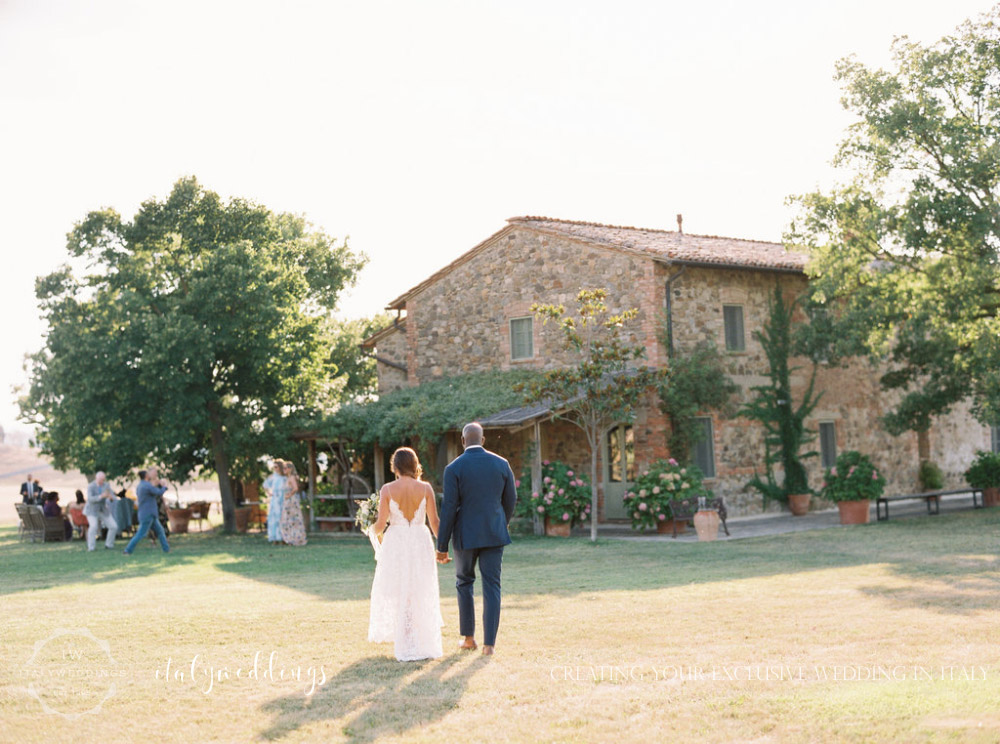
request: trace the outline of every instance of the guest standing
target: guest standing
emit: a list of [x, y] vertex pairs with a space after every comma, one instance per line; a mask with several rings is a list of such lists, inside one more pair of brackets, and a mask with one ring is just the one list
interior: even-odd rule
[[32, 479], [32, 475], [29, 473], [25, 482], [21, 484], [20, 490], [20, 494], [22, 498], [22, 503], [27, 504], [37, 504], [37, 498], [40, 494], [41, 488], [36, 481]]
[[106, 480], [106, 474], [100, 471], [96, 473], [94, 481], [89, 484], [87, 494], [87, 503], [83, 511], [88, 519], [87, 541], [88, 551], [94, 551], [98, 532], [102, 523], [107, 530], [105, 549], [113, 549], [118, 526], [111, 512], [111, 501], [113, 494]]
[[286, 544], [297, 546], [305, 545], [307, 540], [300, 502], [301, 486], [299, 482], [296, 469], [293, 463], [285, 460], [284, 467], [284, 473], [287, 479], [287, 484], [282, 511], [280, 528], [282, 537]]
[[168, 553], [170, 549], [163, 526], [159, 520], [158, 503], [167, 487], [159, 477], [157, 469], [153, 467], [145, 471], [145, 476], [136, 489], [138, 509], [139, 528], [122, 552], [126, 555], [131, 555], [135, 547], [152, 527], [159, 541], [163, 552]]
[[275, 459], [273, 465], [274, 472], [264, 482], [263, 486], [269, 497], [267, 526], [268, 536], [268, 542], [277, 543], [283, 540], [281, 529], [281, 517], [285, 491], [287, 487], [287, 479], [284, 473], [285, 460]]

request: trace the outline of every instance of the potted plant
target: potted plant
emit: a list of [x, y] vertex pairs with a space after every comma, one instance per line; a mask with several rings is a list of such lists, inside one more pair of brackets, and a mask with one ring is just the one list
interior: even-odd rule
[[[624, 497], [627, 507], [631, 509], [632, 529], [656, 528], [659, 533], [673, 532], [675, 525], [671, 502], [696, 498], [709, 495], [704, 486], [702, 472], [695, 466], [682, 466], [672, 458], [655, 462], [636, 479], [633, 489], [627, 492]], [[677, 532], [683, 532], [686, 525], [686, 520], [676, 523]]]
[[965, 473], [966, 480], [971, 488], [982, 489], [983, 493], [983, 506], [1000, 506], [1000, 453], [993, 453], [980, 450], [976, 454], [976, 458]]
[[920, 485], [922, 491], [935, 491], [943, 489], [944, 485], [944, 477], [940, 467], [935, 462], [928, 460], [923, 460], [920, 464], [918, 474], [918, 478]]
[[[317, 517], [348, 517], [348, 506], [346, 500], [340, 499], [316, 499], [314, 505], [315, 513]], [[341, 522], [319, 521], [317, 523], [320, 531], [334, 531], [343, 530], [345, 525], [350, 530], [350, 523], [346, 522]]]
[[[817, 451], [800, 452], [805, 445], [814, 440], [816, 435], [804, 425], [823, 394], [814, 394], [817, 365], [814, 360], [809, 381], [797, 405], [793, 402], [791, 376], [799, 368], [788, 365], [797, 348], [792, 315], [798, 300], [785, 301], [780, 282], [776, 282], [767, 317], [762, 329], [753, 333], [768, 359], [767, 384], [750, 388], [755, 396], [741, 408], [741, 415], [762, 425], [764, 429], [764, 478], [756, 473], [747, 485], [758, 490], [766, 504], [769, 499], [786, 500], [793, 516], [803, 516], [808, 512], [811, 494], [803, 459], [819, 456]], [[783, 467], [783, 480], [779, 485], [774, 468], [778, 463]]]
[[531, 505], [535, 512], [544, 518], [546, 535], [568, 537], [573, 526], [584, 523], [591, 513], [591, 496], [590, 487], [585, 478], [563, 463], [556, 461], [542, 461], [542, 491], [531, 494]]
[[885, 480], [867, 456], [857, 451], [850, 450], [842, 453], [837, 457], [836, 464], [826, 472], [821, 492], [824, 497], [837, 503], [841, 524], [862, 524], [870, 522], [870, 500], [878, 498], [884, 490]]

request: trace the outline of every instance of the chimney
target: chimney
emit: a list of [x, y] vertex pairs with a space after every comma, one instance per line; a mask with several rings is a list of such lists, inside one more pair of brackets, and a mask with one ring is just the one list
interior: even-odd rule
[[677, 214], [676, 217], [678, 229], [679, 233], [683, 234], [683, 230], [682, 226], [683, 220], [683, 214]]

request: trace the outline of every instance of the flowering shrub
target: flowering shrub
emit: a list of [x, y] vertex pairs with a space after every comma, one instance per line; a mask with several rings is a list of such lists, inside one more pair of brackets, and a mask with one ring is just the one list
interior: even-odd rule
[[590, 515], [591, 507], [591, 488], [585, 477], [563, 463], [556, 461], [542, 461], [542, 490], [531, 494], [530, 503], [533, 510], [541, 518], [548, 517], [551, 522], [570, 522], [571, 526], [585, 522]]
[[845, 451], [838, 456], [834, 467], [827, 470], [821, 488], [821, 495], [834, 502], [854, 500], [870, 500], [878, 498], [884, 490], [885, 480], [867, 456], [857, 451]]
[[681, 466], [674, 458], [656, 461], [636, 479], [632, 489], [625, 494], [624, 499], [626, 509], [630, 510], [633, 530], [654, 527], [660, 522], [672, 518], [670, 504], [672, 500], [690, 497], [711, 496], [703, 484], [703, 475], [697, 466]]
[[983, 489], [983, 488], [1000, 487], [1000, 453], [993, 453], [980, 450], [976, 452], [976, 458], [965, 473], [966, 480], [972, 488]]

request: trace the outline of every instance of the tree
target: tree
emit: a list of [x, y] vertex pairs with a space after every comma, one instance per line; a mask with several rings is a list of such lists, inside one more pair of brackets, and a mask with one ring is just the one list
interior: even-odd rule
[[[755, 395], [740, 411], [741, 415], [763, 425], [765, 450], [765, 481], [757, 474], [747, 483], [761, 492], [764, 499], [777, 498], [786, 501], [789, 495], [809, 493], [808, 477], [802, 462], [803, 458], [817, 456], [817, 452], [800, 453], [802, 446], [816, 438], [806, 427], [805, 422], [823, 394], [813, 395], [817, 366], [814, 362], [810, 379], [801, 401], [797, 407], [793, 405], [790, 377], [797, 367], [789, 367], [789, 361], [796, 346], [792, 326], [793, 302], [784, 300], [780, 282], [776, 281], [767, 319], [760, 330], [754, 332], [754, 336], [762, 346], [768, 361], [768, 384], [750, 388]], [[774, 466], [778, 461], [783, 466], [784, 482], [779, 486], [774, 475]]]
[[598, 448], [605, 431], [613, 425], [631, 420], [640, 397], [656, 385], [662, 373], [635, 363], [645, 357], [645, 348], [626, 335], [626, 326], [639, 312], [633, 308], [612, 316], [606, 304], [606, 289], [581, 290], [577, 297], [579, 308], [576, 316], [568, 316], [563, 305], [535, 304], [530, 310], [545, 323], [551, 320], [559, 324], [565, 348], [577, 357], [575, 365], [546, 371], [522, 387], [528, 403], [544, 402], [551, 407], [554, 416], [576, 425], [585, 435], [591, 454], [591, 540], [597, 540], [598, 485], [597, 470]]
[[39, 426], [38, 443], [59, 467], [75, 466], [88, 473], [100, 468], [119, 476], [147, 462], [157, 462], [181, 483], [197, 469], [218, 476], [226, 531], [235, 527], [231, 474], [256, 471], [260, 455], [289, 448], [288, 435], [307, 415], [336, 405], [336, 388], [321, 330], [342, 289], [353, 282], [365, 259], [308, 226], [302, 217], [277, 213], [239, 198], [226, 203], [191, 177], [178, 181], [165, 201], [146, 200], [130, 222], [109, 209], [89, 213], [68, 235], [68, 253], [87, 270], [77, 275], [68, 265], [37, 281], [37, 296], [48, 327], [44, 349], [30, 358], [30, 388], [21, 402], [22, 419]]
[[329, 319], [323, 333], [329, 348], [328, 362], [336, 371], [335, 383], [340, 386], [340, 397], [346, 400], [369, 400], [377, 394], [378, 389], [376, 361], [373, 355], [362, 350], [361, 343], [374, 333], [392, 324], [392, 316], [387, 313], [380, 313], [370, 318], [350, 319]]
[[[739, 389], [725, 370], [721, 353], [713, 344], [702, 342], [690, 349], [671, 354], [666, 372], [659, 380], [658, 389], [661, 410], [668, 418], [670, 425], [668, 445], [671, 456], [677, 460], [686, 463], [690, 461], [692, 448], [704, 435], [704, 431], [695, 418], [701, 412], [716, 409], [728, 410], [730, 402]], [[662, 325], [660, 335], [661, 342], [668, 349], [666, 325]]]
[[870, 69], [853, 59], [841, 60], [836, 71], [845, 91], [843, 105], [857, 117], [834, 162], [854, 173], [849, 182], [827, 193], [815, 192], [794, 198], [800, 212], [785, 239], [810, 247], [811, 302], [829, 309], [827, 342], [831, 361], [860, 352], [888, 365], [880, 385], [900, 393], [899, 403], [882, 420], [891, 433], [926, 430], [934, 416], [947, 412], [957, 401], [970, 398], [975, 415], [986, 424], [1000, 419], [1000, 213], [997, 197], [1000, 181], [1000, 5], [932, 45], [924, 47], [903, 37], [894, 40], [892, 70]]

